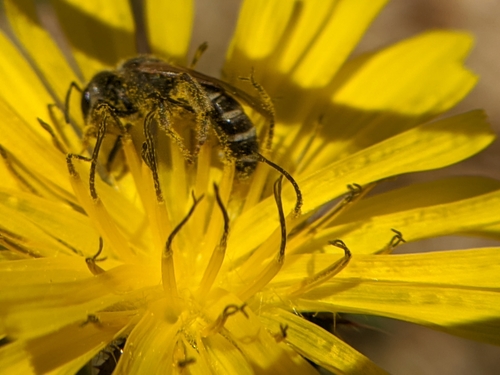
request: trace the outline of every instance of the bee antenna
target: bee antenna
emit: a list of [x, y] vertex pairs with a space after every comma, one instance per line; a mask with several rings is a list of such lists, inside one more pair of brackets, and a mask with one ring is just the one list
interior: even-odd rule
[[194, 69], [196, 65], [208, 47], [208, 43], [205, 41], [198, 47], [189, 66], [190, 69]]

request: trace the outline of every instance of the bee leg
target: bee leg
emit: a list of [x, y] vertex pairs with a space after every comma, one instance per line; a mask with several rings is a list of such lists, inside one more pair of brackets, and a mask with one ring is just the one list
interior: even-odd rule
[[103, 140], [107, 133], [108, 124], [108, 120], [111, 116], [115, 124], [120, 130], [123, 135], [127, 132], [126, 128], [116, 114], [112, 107], [105, 103], [102, 103], [98, 105], [93, 114], [94, 120], [91, 122], [99, 125], [92, 129], [95, 133], [96, 142], [90, 160], [90, 168], [89, 181], [90, 193], [93, 199], [97, 199], [98, 197], [95, 187], [95, 177], [98, 164], [98, 157]]
[[197, 156], [201, 148], [208, 138], [208, 133], [214, 109], [211, 100], [201, 86], [200, 83], [187, 73], [182, 73], [177, 76], [178, 85], [178, 89], [186, 95], [182, 95], [187, 99], [189, 105], [195, 114], [197, 119], [196, 124], [196, 137], [197, 143], [193, 152], [194, 157]]
[[240, 77], [240, 80], [245, 81], [249, 81], [253, 87], [257, 92], [259, 96], [262, 108], [266, 114], [265, 116], [269, 122], [269, 127], [266, 133], [265, 146], [265, 151], [270, 151], [272, 147], [272, 143], [274, 135], [275, 121], [275, 114], [276, 116], [274, 105], [271, 98], [267, 92], [262, 85], [255, 80], [253, 68], [250, 75], [248, 78], [244, 77]]
[[185, 144], [183, 139], [175, 130], [171, 125], [170, 114], [166, 98], [165, 100], [158, 96], [152, 111], [153, 112], [152, 116], [156, 118], [158, 122], [160, 129], [164, 131], [174, 142], [179, 148], [186, 161], [189, 163], [192, 163], [194, 159], [193, 155]]

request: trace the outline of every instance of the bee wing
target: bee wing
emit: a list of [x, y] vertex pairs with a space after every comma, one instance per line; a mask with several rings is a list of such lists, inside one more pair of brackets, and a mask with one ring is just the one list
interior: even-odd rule
[[181, 73], [186, 73], [188, 74], [202, 84], [208, 86], [216, 87], [225, 90], [223, 91], [239, 101], [242, 101], [265, 117], [269, 117], [269, 112], [264, 107], [262, 100], [249, 94], [242, 90], [216, 78], [208, 76], [194, 70], [182, 67], [171, 65], [164, 62], [154, 61], [142, 62], [139, 70], [149, 73], [159, 74], [173, 77]]

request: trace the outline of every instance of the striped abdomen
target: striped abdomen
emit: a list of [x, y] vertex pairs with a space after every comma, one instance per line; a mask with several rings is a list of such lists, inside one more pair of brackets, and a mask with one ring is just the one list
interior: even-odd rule
[[258, 154], [259, 148], [256, 131], [255, 127], [237, 100], [230, 96], [221, 89], [217, 87], [203, 85], [214, 107], [216, 115], [214, 119], [217, 126], [216, 130], [222, 138], [226, 141], [226, 145], [235, 161], [236, 171], [240, 178], [248, 176], [255, 170], [258, 160]]

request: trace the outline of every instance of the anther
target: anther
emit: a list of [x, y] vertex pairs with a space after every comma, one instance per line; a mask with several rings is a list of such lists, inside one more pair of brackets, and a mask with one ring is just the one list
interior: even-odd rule
[[245, 301], [266, 286], [276, 275], [280, 270], [284, 262], [287, 241], [286, 218], [283, 210], [281, 196], [281, 192], [283, 176], [282, 176], [274, 183], [274, 195], [278, 211], [280, 226], [280, 232], [281, 238], [279, 251], [275, 258], [256, 276], [254, 277], [252, 281], [244, 286], [237, 294], [241, 300]]
[[177, 283], [175, 273], [172, 244], [173, 240], [177, 234], [187, 222], [194, 212], [197, 206], [203, 198], [203, 195], [197, 199], [193, 191], [192, 196], [194, 202], [185, 218], [173, 229], [166, 242], [162, 258], [162, 279], [164, 291], [166, 292], [168, 305], [172, 307], [169, 310], [170, 318], [174, 318], [179, 311], [178, 300], [178, 294]]
[[283, 175], [292, 185], [295, 191], [296, 195], [296, 203], [294, 208], [294, 212], [296, 216], [300, 216], [301, 209], [303, 202], [302, 194], [300, 188], [298, 184], [295, 180], [288, 172], [278, 165], [272, 162], [259, 153], [257, 153], [259, 160], [265, 163], [273, 168]]
[[363, 190], [362, 186], [358, 184], [354, 183], [352, 185], [350, 184], [347, 185], [348, 190], [349, 188], [349, 193], [344, 199], [346, 203], [351, 202], [357, 198], [359, 196], [360, 196]]
[[211, 335], [219, 332], [224, 326], [227, 320], [230, 316], [234, 315], [240, 311], [248, 320], [248, 315], [245, 311], [246, 303], [240, 306], [233, 304], [226, 306], [223, 311], [214, 322], [206, 327], [201, 333], [202, 337], [207, 337]]
[[53, 144], [60, 152], [66, 155], [67, 151], [63, 144], [62, 144], [57, 136], [51, 126], [40, 118], [37, 118], [37, 119], [39, 123], [45, 131], [47, 131], [51, 137]]
[[280, 323], [280, 331], [272, 336], [274, 337], [274, 338], [277, 343], [279, 343], [283, 341], [287, 338], [288, 330], [289, 326], [286, 324], [284, 324]]
[[222, 236], [220, 240], [219, 244], [213, 252], [200, 284], [199, 295], [203, 296], [207, 295], [222, 265], [225, 255], [227, 244], [227, 240], [229, 233], [229, 216], [225, 208], [221, 198], [218, 186], [214, 183], [213, 185], [217, 204], [222, 213], [224, 221], [224, 227]]
[[[347, 185], [348, 192], [341, 200], [325, 213], [318, 218], [315, 222], [307, 226], [307, 233], [315, 233], [320, 229], [329, 226], [341, 213], [345, 213], [346, 209], [352, 206], [352, 204], [360, 199], [368, 193], [376, 184], [371, 184], [367, 186], [363, 187], [358, 184], [354, 183]], [[299, 227], [291, 234], [294, 234], [302, 228]]]
[[192, 195], [193, 201], [194, 201], [188, 213], [181, 222], [177, 225], [169, 236], [166, 243], [165, 248], [165, 255], [168, 256], [167, 254], [171, 254], [173, 251], [171, 246], [174, 238], [177, 234], [187, 222], [194, 212], [196, 208], [196, 207], [201, 201], [204, 197], [204, 195], [201, 195], [200, 198], [196, 198], [193, 191]]
[[85, 260], [87, 265], [89, 269], [93, 275], [97, 275], [101, 274], [105, 272], [105, 270], [100, 267], [95, 263], [98, 262], [106, 260], [106, 257], [102, 258], [98, 258], [101, 253], [103, 249], [103, 241], [102, 237], [99, 237], [99, 247], [98, 251], [95, 255], [91, 257], [87, 257]]
[[18, 183], [25, 188], [30, 192], [36, 195], [39, 195], [38, 191], [14, 168], [14, 164], [11, 156], [0, 144], [0, 157], [2, 158], [7, 169]]
[[98, 325], [102, 324], [99, 318], [99, 317], [94, 314], [90, 314], [86, 317], [88, 318], [79, 326], [81, 327], [85, 326], [90, 323]]
[[192, 357], [189, 357], [183, 360], [179, 360], [177, 363], [177, 367], [181, 369], [183, 369], [192, 364], [196, 363], [196, 359]]
[[296, 297], [307, 292], [316, 287], [324, 283], [336, 275], [346, 267], [350, 260], [352, 255], [350, 251], [343, 241], [337, 239], [328, 243], [331, 245], [340, 248], [344, 251], [344, 257], [341, 259], [335, 262], [326, 268], [294, 285], [287, 290], [287, 294], [291, 297]]
[[376, 252], [376, 254], [390, 254], [396, 247], [402, 243], [405, 243], [406, 241], [403, 237], [402, 233], [400, 231], [391, 228], [391, 231], [395, 234], [384, 248]]

